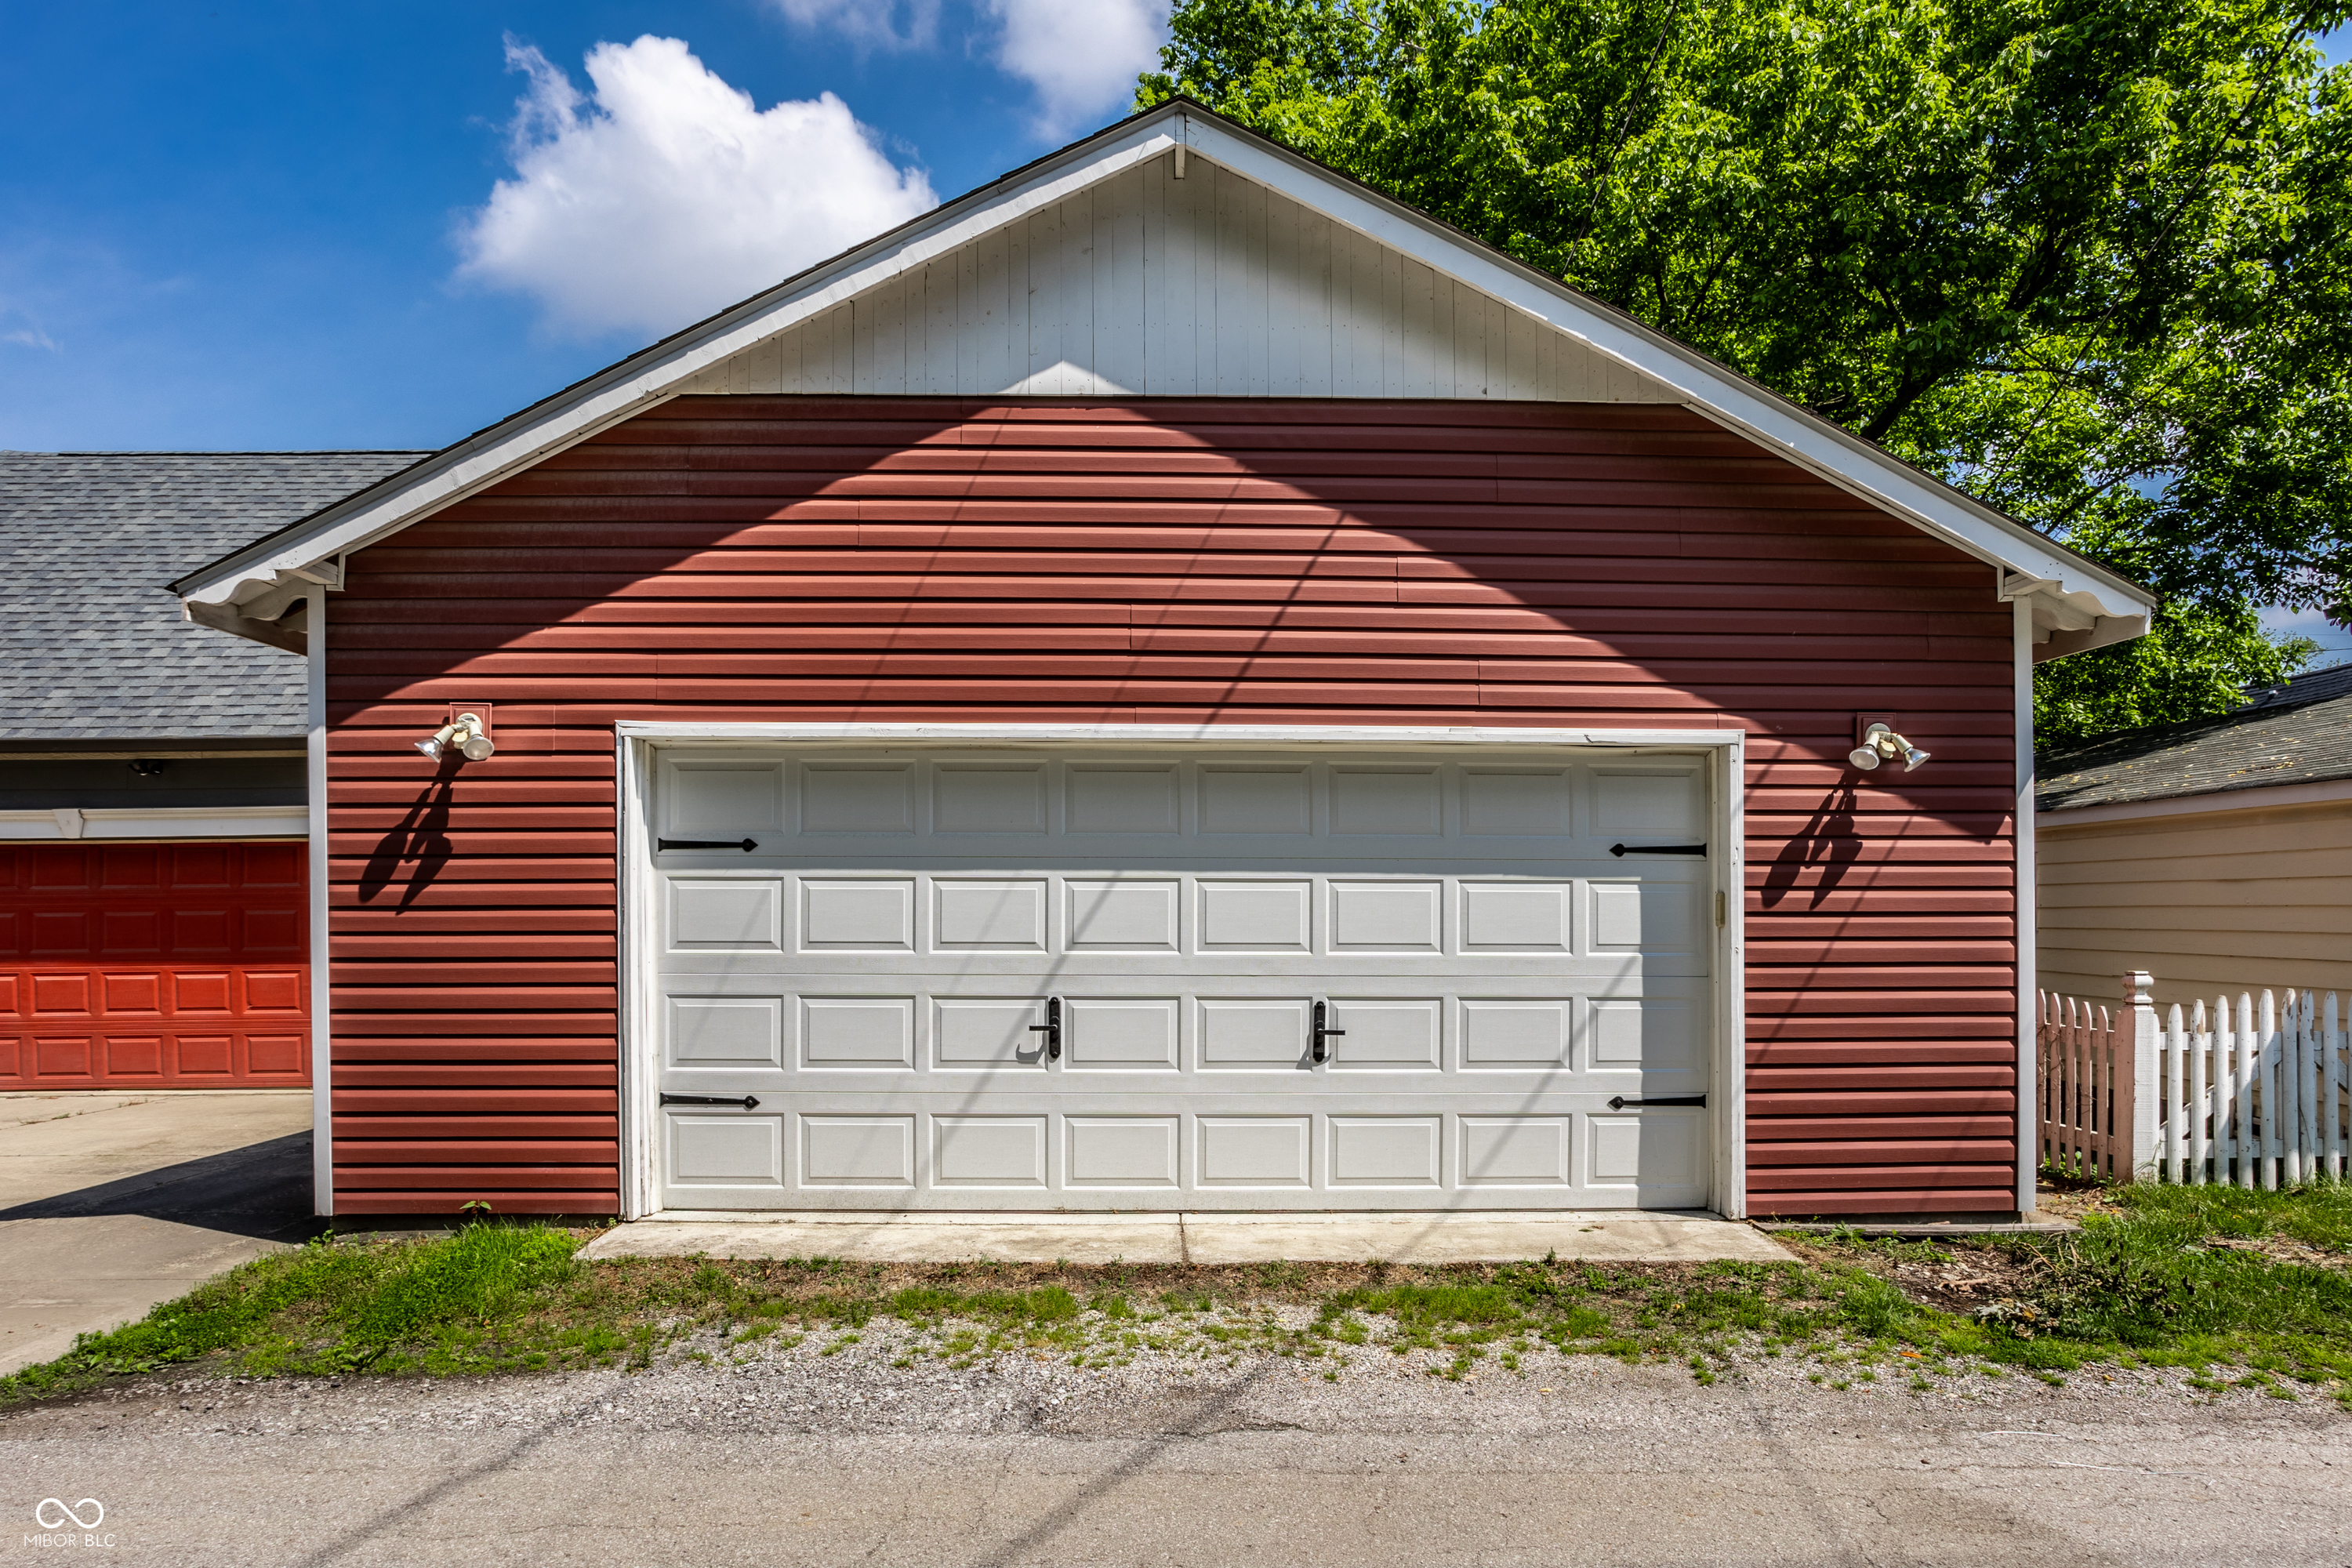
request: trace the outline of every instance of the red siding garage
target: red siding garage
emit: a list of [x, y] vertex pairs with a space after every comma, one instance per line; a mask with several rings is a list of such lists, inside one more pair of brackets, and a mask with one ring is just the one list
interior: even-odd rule
[[0, 847], [0, 1089], [298, 1087], [310, 1082], [306, 877], [301, 843], [209, 841], [181, 843], [79, 843]]
[[[1440, 401], [971, 401], [679, 396], [351, 556], [328, 636], [335, 1207], [341, 1212], [444, 1210], [479, 1197], [504, 1210], [608, 1213], [619, 1208], [614, 726], [619, 720], [1451, 725], [1745, 730], [1748, 736], [1748, 1140], [1750, 1211], [1764, 1214], [2013, 1210], [2016, 994], [2012, 617], [1994, 569], [1679, 406]], [[1846, 768], [1857, 714], [1892, 717], [1936, 762], [1916, 775]], [[460, 706], [491, 715], [499, 750], [482, 763], [428, 763], [413, 744]]]

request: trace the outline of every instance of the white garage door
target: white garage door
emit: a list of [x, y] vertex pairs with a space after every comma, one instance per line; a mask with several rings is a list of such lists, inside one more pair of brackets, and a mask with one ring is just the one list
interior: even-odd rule
[[1025, 749], [810, 749], [661, 752], [652, 783], [657, 911], [652, 1026], [658, 1057], [657, 1201], [667, 1208], [1055, 1209], [1699, 1207], [1708, 1199], [1712, 900], [1705, 763], [1698, 757], [1514, 749], [1432, 755]]

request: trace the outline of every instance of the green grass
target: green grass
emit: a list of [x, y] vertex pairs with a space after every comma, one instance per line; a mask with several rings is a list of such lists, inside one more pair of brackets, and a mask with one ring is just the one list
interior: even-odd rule
[[[1595, 1355], [1683, 1365], [1703, 1384], [1746, 1361], [1779, 1362], [1833, 1390], [1879, 1380], [1924, 1394], [1958, 1375], [2022, 1372], [2055, 1384], [2090, 1363], [2183, 1368], [2201, 1393], [2242, 1387], [2288, 1399], [2323, 1392], [2352, 1406], [2352, 1187], [2324, 1184], [2282, 1194], [2157, 1186], [2125, 1188], [2075, 1236], [1954, 1246], [1829, 1237], [1799, 1262], [1602, 1268], [1567, 1260], [1439, 1268], [1280, 1264], [1238, 1268], [854, 1265], [828, 1258], [738, 1263], [695, 1259], [576, 1260], [581, 1237], [561, 1228], [482, 1222], [437, 1238], [385, 1244], [325, 1240], [245, 1265], [116, 1331], [85, 1336], [65, 1358], [0, 1380], [0, 1405], [179, 1365], [234, 1374], [456, 1374], [651, 1364], [688, 1337], [735, 1360], [793, 1352], [831, 1356], [874, 1338], [877, 1320], [892, 1320], [888, 1364], [965, 1366], [1021, 1352], [1109, 1368], [1152, 1352], [1192, 1367], [1236, 1365], [1244, 1355], [1288, 1356], [1331, 1382], [1365, 1351], [1452, 1379], [1540, 1375], [1544, 1355]], [[1969, 1311], [1930, 1306], [1897, 1283], [1959, 1262], [2000, 1282]]]

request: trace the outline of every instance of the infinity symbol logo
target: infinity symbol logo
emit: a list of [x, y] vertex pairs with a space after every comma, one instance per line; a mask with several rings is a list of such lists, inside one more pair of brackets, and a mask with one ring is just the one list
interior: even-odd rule
[[[55, 1497], [42, 1500], [36, 1509], [36, 1520], [42, 1529], [54, 1530], [61, 1528], [69, 1521], [76, 1528], [86, 1531], [94, 1529], [103, 1521], [104, 1508], [95, 1498], [84, 1498], [75, 1504], [68, 1504]], [[92, 1511], [89, 1520], [82, 1519], [79, 1510], [85, 1506]]]

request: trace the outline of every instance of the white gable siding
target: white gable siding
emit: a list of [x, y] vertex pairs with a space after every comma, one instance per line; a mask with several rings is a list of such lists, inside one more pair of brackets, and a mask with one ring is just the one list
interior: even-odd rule
[[950, 395], [1349, 396], [1681, 403], [1681, 394], [1553, 328], [1195, 154], [1181, 181], [1169, 153], [1109, 177], [766, 340], [690, 378], [682, 392]]

